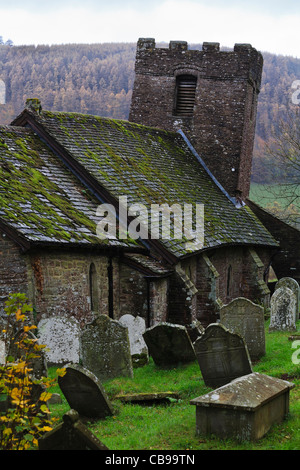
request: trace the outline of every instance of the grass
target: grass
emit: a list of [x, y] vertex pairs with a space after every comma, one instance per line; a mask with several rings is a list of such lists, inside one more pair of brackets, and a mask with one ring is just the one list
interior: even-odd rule
[[[152, 360], [144, 368], [134, 369], [134, 378], [127, 378], [121, 377], [102, 383], [115, 409], [114, 415], [103, 420], [94, 421], [87, 424], [90, 430], [111, 450], [296, 450], [300, 449], [300, 365], [292, 363], [292, 355], [299, 350], [298, 359], [300, 361], [300, 344], [296, 350], [292, 348], [293, 342], [287, 339], [291, 333], [285, 332], [268, 332], [268, 322], [266, 322], [266, 355], [253, 365], [253, 371], [289, 380], [296, 384], [290, 393], [290, 412], [288, 418], [278, 425], [274, 425], [268, 433], [261, 439], [255, 442], [246, 441], [239, 442], [232, 439], [222, 440], [213, 436], [205, 437], [198, 437], [195, 432], [195, 406], [190, 405], [190, 400], [211, 390], [205, 385], [197, 362], [170, 370], [163, 370], [156, 367]], [[117, 394], [155, 392], [174, 391], [180, 393], [180, 398], [167, 404], [144, 406], [136, 404], [122, 403], [114, 398]], [[51, 405], [52, 415], [60, 418], [70, 408], [59, 388], [55, 392], [60, 392], [63, 399], [63, 405]], [[297, 321], [297, 329], [300, 334], [300, 321]]]

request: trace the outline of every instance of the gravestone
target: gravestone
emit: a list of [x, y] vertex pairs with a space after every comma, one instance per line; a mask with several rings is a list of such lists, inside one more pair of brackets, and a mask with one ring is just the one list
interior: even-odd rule
[[264, 436], [273, 424], [279, 423], [285, 419], [289, 411], [289, 393], [295, 384], [280, 379], [257, 373], [252, 373], [238, 378], [227, 384], [193, 400], [189, 403], [196, 405], [196, 431], [198, 435], [207, 436], [212, 434], [222, 439], [233, 438], [240, 440], [257, 440]]
[[125, 314], [118, 320], [123, 326], [128, 328], [128, 330], [132, 363], [134, 367], [138, 367], [147, 364], [149, 359], [148, 353], [148, 349], [143, 337], [143, 333], [146, 331], [145, 321], [142, 317], [138, 316], [134, 317], [135, 316], [129, 314]]
[[275, 290], [271, 298], [270, 304], [271, 308], [270, 322], [269, 331], [273, 331], [277, 330], [282, 331], [292, 331], [296, 330], [295, 318], [296, 300], [296, 295], [292, 290], [287, 287], [280, 287]]
[[214, 388], [219, 387], [237, 378], [252, 372], [251, 360], [244, 339], [238, 334], [232, 333], [220, 324], [210, 324], [206, 329], [204, 335], [198, 338], [194, 343], [194, 348], [204, 381], [207, 386]]
[[251, 360], [256, 360], [262, 357], [266, 353], [265, 340], [264, 313], [264, 308], [245, 298], [236, 298], [220, 309], [220, 321], [227, 329], [233, 333], [237, 333], [244, 338]]
[[299, 318], [300, 312], [300, 288], [298, 282], [294, 279], [289, 277], [286, 277], [282, 278], [277, 282], [275, 286], [275, 290], [276, 290], [281, 287], [287, 287], [293, 291], [295, 293], [296, 297], [296, 322]]
[[149, 351], [149, 355], [151, 355], [156, 365], [160, 367], [172, 367], [191, 362], [195, 360], [195, 354], [193, 346], [185, 326], [163, 322], [149, 328], [144, 332], [143, 336]]
[[78, 413], [75, 410], [71, 409], [63, 416], [63, 422], [50, 431], [43, 435], [38, 441], [39, 450], [110, 450], [80, 421]]
[[82, 365], [95, 374], [100, 381], [107, 380], [120, 376], [133, 377], [133, 371], [129, 340], [128, 329], [119, 322], [108, 317], [107, 315], [101, 314], [95, 320], [84, 327], [80, 339], [80, 358]]
[[101, 419], [113, 414], [113, 409], [100, 382], [95, 375], [83, 367], [77, 364], [78, 365], [67, 365], [65, 376], [58, 376], [58, 383], [63, 393], [66, 398], [70, 408], [74, 409], [82, 416]]
[[49, 365], [60, 365], [70, 363], [79, 363], [79, 347], [80, 327], [79, 323], [75, 318], [71, 318], [58, 316], [53, 316], [46, 319], [42, 319], [38, 324], [38, 333], [39, 343], [47, 346], [46, 359]]

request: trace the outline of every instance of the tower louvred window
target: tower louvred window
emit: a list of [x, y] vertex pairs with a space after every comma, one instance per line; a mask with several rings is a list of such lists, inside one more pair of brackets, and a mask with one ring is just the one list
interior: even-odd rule
[[175, 111], [177, 115], [184, 116], [189, 116], [193, 114], [194, 103], [195, 101], [196, 86], [197, 78], [191, 75], [182, 75], [177, 77], [177, 88], [176, 105], [176, 109]]

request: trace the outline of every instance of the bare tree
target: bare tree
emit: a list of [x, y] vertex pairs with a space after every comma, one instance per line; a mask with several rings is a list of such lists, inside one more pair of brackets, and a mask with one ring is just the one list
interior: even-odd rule
[[272, 137], [267, 145], [266, 154], [268, 157], [268, 164], [272, 166], [273, 183], [264, 188], [264, 194], [261, 196], [264, 201], [264, 207], [268, 209], [280, 218], [293, 225], [300, 226], [300, 106], [290, 106], [284, 118], [280, 119], [273, 128]]

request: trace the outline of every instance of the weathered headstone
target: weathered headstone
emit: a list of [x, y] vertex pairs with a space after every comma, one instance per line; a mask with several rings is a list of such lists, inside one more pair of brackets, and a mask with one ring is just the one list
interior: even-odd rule
[[50, 431], [43, 435], [38, 441], [39, 450], [108, 450], [108, 448], [80, 421], [79, 416], [76, 410], [70, 409], [63, 417], [63, 422]]
[[246, 298], [236, 298], [228, 304], [223, 306], [220, 310], [220, 321], [227, 329], [233, 333], [237, 333], [244, 338], [251, 360], [256, 360], [264, 356], [266, 351], [265, 342], [264, 311], [263, 307], [254, 303]]
[[118, 320], [123, 326], [128, 328], [130, 347], [132, 362], [134, 367], [138, 367], [147, 364], [149, 359], [148, 353], [148, 349], [143, 337], [143, 333], [146, 331], [145, 321], [142, 317], [138, 316], [134, 317], [135, 316], [129, 314], [125, 314]]
[[296, 297], [296, 322], [299, 318], [300, 312], [300, 287], [298, 283], [295, 279], [289, 277], [286, 277], [282, 278], [277, 282], [275, 286], [275, 290], [276, 290], [281, 287], [287, 287], [293, 291], [295, 293]]
[[95, 320], [84, 327], [80, 339], [80, 357], [82, 365], [95, 374], [98, 379], [102, 381], [111, 379], [120, 376], [133, 377], [133, 371], [129, 340], [128, 329], [119, 322], [108, 317], [107, 315], [101, 314]]
[[70, 363], [79, 363], [79, 348], [80, 326], [78, 321], [74, 318], [55, 316], [46, 319], [42, 319], [38, 324], [38, 333], [39, 343], [47, 346], [46, 358], [49, 365], [60, 365]]
[[100, 382], [95, 375], [80, 365], [67, 365], [65, 375], [58, 377], [58, 383], [63, 393], [66, 398], [70, 408], [74, 409], [82, 416], [101, 419], [113, 414], [113, 409], [107, 396]]
[[295, 384], [280, 379], [257, 373], [252, 373], [247, 375], [240, 377], [227, 384], [193, 400], [189, 403], [196, 405], [196, 428], [197, 434], [206, 436], [212, 434], [221, 438], [234, 438], [241, 441], [246, 440], [256, 440], [261, 438], [270, 429], [273, 424], [281, 422], [287, 415], [289, 411], [289, 393]]
[[214, 388], [219, 387], [237, 378], [252, 372], [252, 368], [250, 356], [243, 338], [238, 334], [232, 333], [220, 324], [210, 324], [206, 329], [204, 335], [198, 338], [194, 343], [194, 348], [204, 381], [207, 386]]
[[195, 354], [193, 346], [185, 326], [163, 322], [146, 329], [143, 335], [145, 341], [148, 347], [149, 353], [152, 357], [156, 365], [163, 367], [173, 367], [182, 364], [194, 361], [195, 359]]
[[296, 295], [292, 290], [287, 287], [280, 287], [275, 290], [271, 298], [270, 304], [271, 308], [270, 322], [269, 331], [282, 330], [292, 331], [296, 330], [295, 318], [296, 300]]

